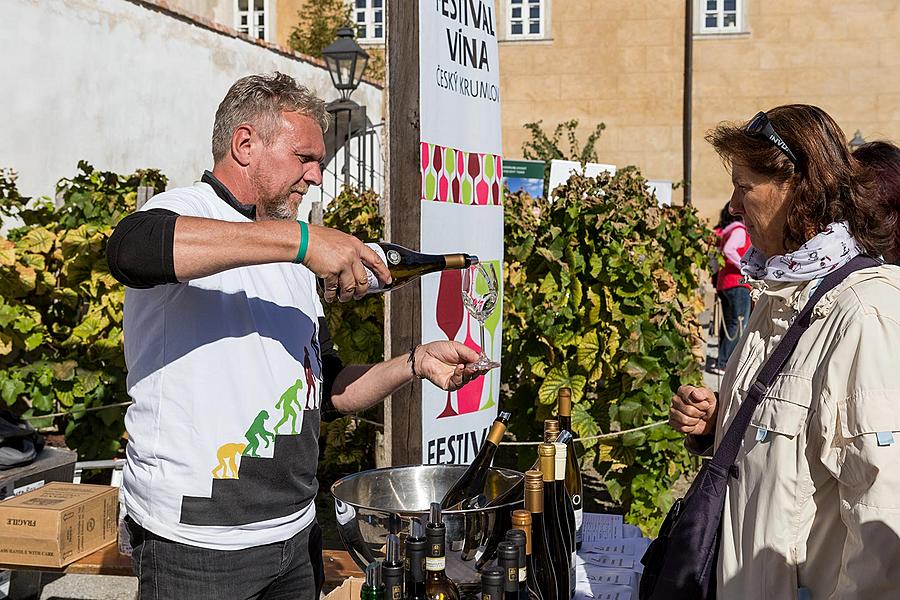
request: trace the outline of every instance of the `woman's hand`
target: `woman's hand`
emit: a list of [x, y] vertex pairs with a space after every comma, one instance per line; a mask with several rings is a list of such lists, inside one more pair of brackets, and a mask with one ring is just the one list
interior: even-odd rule
[[671, 403], [668, 423], [677, 431], [691, 435], [705, 435], [713, 433], [715, 426], [717, 406], [717, 400], [713, 391], [707, 388], [700, 388], [686, 385], [679, 388]]

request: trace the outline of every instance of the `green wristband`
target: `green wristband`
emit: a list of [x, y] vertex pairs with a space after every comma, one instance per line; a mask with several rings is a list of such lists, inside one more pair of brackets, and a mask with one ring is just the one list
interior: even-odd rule
[[300, 244], [297, 255], [293, 262], [297, 264], [302, 264], [305, 259], [308, 247], [309, 237], [308, 224], [301, 220], [297, 220], [300, 226], [301, 236]]

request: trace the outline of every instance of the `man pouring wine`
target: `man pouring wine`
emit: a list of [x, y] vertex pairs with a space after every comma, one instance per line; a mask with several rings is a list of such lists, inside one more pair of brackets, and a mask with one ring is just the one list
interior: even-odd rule
[[[110, 240], [107, 253], [111, 273], [126, 286], [124, 323], [129, 395], [135, 400], [125, 416], [129, 436], [123, 490], [140, 598], [194, 599], [287, 598], [318, 599], [323, 580], [320, 532], [315, 517], [317, 441], [321, 417], [364, 410], [419, 376], [446, 390], [455, 390], [482, 372], [466, 367], [479, 360], [478, 352], [452, 340], [417, 345], [408, 354], [373, 365], [342, 365], [330, 338], [316, 288], [316, 276], [325, 280], [325, 301], [358, 299], [369, 291], [368, 269], [384, 287], [409, 275], [391, 269], [374, 250], [348, 234], [295, 220], [299, 203], [309, 187], [322, 183], [321, 163], [325, 157], [323, 134], [330, 124], [323, 102], [287, 75], [242, 77], [230, 89], [216, 112], [212, 141], [214, 165], [196, 185], [165, 191], [120, 222]], [[222, 447], [240, 448], [229, 469], [219, 468]], [[277, 419], [292, 410], [291, 429], [278, 432]], [[266, 443], [248, 449], [243, 443], [250, 433]]]

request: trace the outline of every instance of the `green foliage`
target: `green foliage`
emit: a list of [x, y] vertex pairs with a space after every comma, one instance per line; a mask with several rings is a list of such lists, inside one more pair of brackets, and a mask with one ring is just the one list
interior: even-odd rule
[[[556, 126], [552, 135], [548, 135], [541, 127], [542, 121], [526, 123], [523, 127], [531, 133], [531, 140], [523, 143], [522, 147], [523, 157], [530, 160], [539, 160], [545, 162], [544, 173], [544, 197], [548, 196], [548, 187], [552, 160], [569, 160], [581, 162], [582, 166], [589, 162], [598, 162], [598, 157], [595, 147], [602, 132], [606, 127], [604, 123], [597, 124], [593, 132], [589, 134], [583, 145], [579, 144], [577, 137], [578, 120], [573, 119], [560, 123]], [[568, 143], [568, 150], [564, 149], [561, 144], [564, 137]]]
[[[703, 305], [698, 290], [712, 235], [690, 207], [658, 207], [639, 172], [631, 166], [613, 176], [603, 174], [596, 178], [573, 177], [556, 191], [554, 203], [520, 194], [507, 195], [505, 207], [506, 223], [505, 313], [503, 374], [505, 402], [515, 416], [510, 426], [519, 439], [539, 439], [542, 420], [551, 415], [559, 387], [573, 388], [573, 427], [581, 437], [626, 430], [666, 419], [670, 398], [681, 383], [700, 383], [701, 336], [697, 316]], [[664, 426], [630, 433], [610, 441], [611, 445], [585, 443], [585, 457], [593, 462], [605, 480], [613, 499], [621, 503], [631, 521], [653, 532], [671, 501], [671, 486], [692, 467], [681, 436]]]
[[311, 56], [321, 58], [323, 49], [336, 40], [338, 29], [345, 26], [352, 26], [351, 15], [351, 5], [344, 0], [305, 0], [297, 14], [298, 22], [292, 29], [288, 39], [288, 46], [295, 51]]
[[32, 421], [39, 428], [55, 422], [65, 433], [67, 444], [85, 459], [109, 458], [117, 453], [124, 430], [122, 408], [86, 412], [79, 411], [127, 400], [121, 324], [124, 289], [109, 273], [105, 257], [106, 241], [118, 219], [134, 210], [139, 185], [162, 191], [167, 179], [156, 170], [143, 170], [127, 176], [98, 171], [82, 160], [75, 178], [61, 180], [58, 186], [59, 207], [45, 199], [33, 200], [19, 195], [12, 171], [0, 172], [0, 214], [22, 222], [0, 240], [0, 397], [3, 403], [27, 417], [63, 411], [74, 411], [70, 416]]
[[[335, 302], [324, 306], [331, 333], [341, 359], [346, 364], [371, 364], [383, 361], [384, 299], [382, 294], [372, 294], [359, 301], [346, 303]], [[346, 417], [321, 425], [325, 451], [319, 468], [324, 474], [333, 471], [340, 473], [354, 472], [373, 467], [373, 453], [376, 431], [372, 424]], [[352, 234], [360, 239], [373, 241], [382, 239], [384, 226], [379, 210], [379, 198], [374, 191], [360, 191], [346, 186], [339, 196], [330, 202], [324, 216], [324, 225]], [[381, 405], [368, 410], [362, 416], [378, 422], [383, 422]]]

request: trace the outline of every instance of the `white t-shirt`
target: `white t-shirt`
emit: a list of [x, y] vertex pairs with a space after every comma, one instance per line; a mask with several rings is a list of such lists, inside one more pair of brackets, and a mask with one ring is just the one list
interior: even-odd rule
[[[323, 314], [312, 272], [300, 265], [282, 263], [238, 268], [186, 283], [162, 285], [149, 289], [127, 289], [124, 310], [125, 357], [128, 368], [127, 390], [134, 401], [124, 419], [129, 435], [123, 490], [126, 511], [139, 525], [164, 538], [205, 548], [233, 550], [286, 540], [314, 521], [321, 389], [321, 359], [318, 341], [318, 317]], [[161, 208], [185, 215], [237, 222], [250, 221], [216, 194], [207, 183], [198, 183], [191, 187], [171, 190], [152, 198], [141, 210]]]

